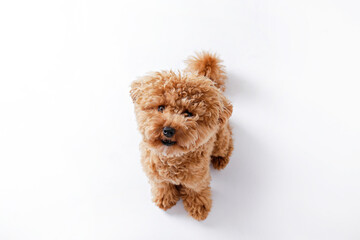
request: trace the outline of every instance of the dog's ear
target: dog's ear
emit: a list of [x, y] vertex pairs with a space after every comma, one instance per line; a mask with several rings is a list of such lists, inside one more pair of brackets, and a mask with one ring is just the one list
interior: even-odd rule
[[220, 97], [221, 103], [221, 107], [219, 117], [219, 123], [222, 125], [226, 123], [232, 114], [233, 111], [233, 107], [229, 100], [223, 95], [221, 93]]
[[157, 72], [153, 72], [155, 73], [149, 73], [148, 75], [141, 77], [136, 80], [132, 82], [131, 86], [130, 95], [134, 104], [135, 103], [144, 95], [146, 95], [143, 93], [149, 92], [150, 89], [153, 89], [154, 85], [156, 85], [158, 81], [162, 80], [161, 75], [161, 73]]
[[135, 80], [137, 81], [132, 82], [131, 86], [130, 95], [132, 99], [133, 103], [135, 103], [137, 98], [140, 96], [141, 88], [141, 82], [139, 80]]

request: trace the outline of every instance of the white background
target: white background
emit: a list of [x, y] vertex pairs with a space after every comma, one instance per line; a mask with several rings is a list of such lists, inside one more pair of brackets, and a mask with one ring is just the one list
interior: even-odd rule
[[[1, 1], [0, 6], [0, 240], [77, 239], [250, 239], [325, 239], [360, 239], [360, 116], [359, 112], [360, 94], [360, 22], [358, 1], [330, 0], [283, 1], [279, 0], [201, 1], [103, 1], [75, 0], [59, 1]], [[231, 121], [234, 130], [235, 150], [227, 168], [220, 172], [212, 170], [213, 207], [207, 221], [198, 222], [187, 216], [181, 202], [167, 212], [160, 210], [151, 202], [150, 187], [140, 165], [138, 145], [141, 139], [137, 129], [129, 93], [129, 84], [137, 77], [154, 70], [184, 68], [183, 59], [199, 50], [217, 51], [224, 60], [229, 76], [226, 95], [233, 102], [234, 112]]]

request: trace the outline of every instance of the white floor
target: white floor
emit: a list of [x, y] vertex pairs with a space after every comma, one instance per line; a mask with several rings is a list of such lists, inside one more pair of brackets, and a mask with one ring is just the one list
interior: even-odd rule
[[[360, 119], [359, 106], [360, 22], [358, 1], [328, 0], [284, 1], [279, 0], [171, 1], [101, 1], [79, 0], [55, 1], [5, 1], [0, 3], [0, 240], [99, 239], [272, 239], [276, 240], [303, 239], [345, 240], [360, 239]], [[149, 185], [140, 165], [138, 146], [140, 140], [128, 91], [131, 81], [149, 71], [184, 67], [183, 60], [195, 50], [214, 50], [222, 56], [229, 75], [227, 95], [235, 107], [231, 122], [234, 130], [235, 150], [227, 168], [220, 172], [212, 170], [213, 209], [206, 221], [198, 222], [188, 217], [181, 202], [166, 213], [159, 209], [151, 202]]]

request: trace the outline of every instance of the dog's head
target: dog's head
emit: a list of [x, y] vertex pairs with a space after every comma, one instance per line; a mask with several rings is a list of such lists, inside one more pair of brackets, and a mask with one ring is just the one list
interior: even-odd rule
[[214, 82], [205, 77], [195, 75], [190, 73], [182, 75], [170, 71], [166, 71], [154, 73], [141, 78], [132, 83], [130, 94], [135, 105], [135, 111], [139, 129], [146, 145], [159, 154], [168, 155], [180, 155], [194, 150], [209, 140], [216, 132], [221, 125], [226, 123], [232, 113], [232, 106], [219, 89], [215, 86]]

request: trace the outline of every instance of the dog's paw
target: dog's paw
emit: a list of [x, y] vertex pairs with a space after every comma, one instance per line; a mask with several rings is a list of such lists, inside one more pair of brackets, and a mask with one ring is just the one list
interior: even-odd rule
[[175, 190], [176, 191], [168, 191], [157, 194], [153, 199], [154, 203], [160, 208], [166, 211], [176, 204], [180, 198], [180, 196], [179, 192]]
[[199, 221], [205, 220], [207, 217], [210, 211], [210, 206], [209, 206], [206, 204], [192, 204], [192, 205], [185, 207], [188, 212], [190, 216]]
[[211, 209], [212, 201], [210, 197], [208, 197], [200, 195], [193, 195], [191, 196], [184, 196], [183, 198], [183, 202], [185, 210], [189, 213], [190, 216], [199, 221], [205, 220], [207, 217]]
[[229, 158], [227, 157], [213, 156], [211, 157], [211, 161], [212, 163], [214, 168], [218, 170], [224, 169], [229, 162]]
[[172, 198], [168, 196], [163, 196], [162, 198], [158, 198], [154, 199], [155, 204], [160, 208], [166, 211], [175, 205], [179, 199]]

